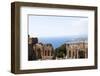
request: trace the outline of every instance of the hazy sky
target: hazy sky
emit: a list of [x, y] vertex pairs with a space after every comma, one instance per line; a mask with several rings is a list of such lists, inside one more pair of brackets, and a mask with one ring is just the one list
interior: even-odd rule
[[72, 17], [68, 16], [70, 17], [66, 16], [40, 16], [30, 15], [29, 18], [29, 35], [32, 37], [58, 37], [67, 36], [65, 37], [70, 36], [76, 35], [80, 36], [83, 35], [87, 35], [88, 33], [88, 18], [86, 17]]

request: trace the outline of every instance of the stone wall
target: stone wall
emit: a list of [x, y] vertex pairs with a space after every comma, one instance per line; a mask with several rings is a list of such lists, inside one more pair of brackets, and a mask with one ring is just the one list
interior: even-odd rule
[[66, 43], [67, 57], [69, 59], [73, 59], [84, 58], [88, 58], [88, 43], [84, 42], [72, 42], [74, 43], [70, 42], [72, 43]]
[[53, 57], [53, 50], [54, 52], [53, 48], [52, 44], [47, 43], [49, 44], [38, 43], [38, 38], [32, 38], [28, 37], [28, 60], [39, 60], [52, 59]]

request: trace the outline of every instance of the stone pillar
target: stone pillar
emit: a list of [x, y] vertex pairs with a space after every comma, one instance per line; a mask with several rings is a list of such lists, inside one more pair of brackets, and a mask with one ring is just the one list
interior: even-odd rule
[[41, 57], [43, 60], [43, 50], [41, 50]]
[[72, 58], [73, 52], [71, 48], [71, 60]]
[[74, 47], [74, 49], [73, 56], [74, 54], [73, 58], [75, 59], [75, 51], [76, 53], [75, 49]]
[[44, 51], [44, 57], [45, 55], [45, 49]]
[[67, 58], [69, 58], [69, 48], [67, 51]]
[[78, 55], [79, 49], [77, 51], [77, 58], [78, 60]]
[[85, 58], [87, 58], [86, 53], [86, 48], [85, 51]]
[[46, 50], [46, 56], [48, 56], [48, 50]]
[[88, 51], [86, 47], [85, 50], [85, 58], [88, 58]]
[[53, 51], [49, 50], [49, 56], [51, 56], [51, 52]]

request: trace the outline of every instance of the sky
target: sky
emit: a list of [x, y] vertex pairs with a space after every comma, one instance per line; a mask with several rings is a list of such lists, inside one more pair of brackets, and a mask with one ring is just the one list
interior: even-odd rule
[[74, 17], [70, 16], [51, 16], [35, 15], [29, 15], [29, 27], [28, 32], [31, 37], [61, 37], [76, 36], [81, 36], [88, 35], [88, 17], [78, 17], [78, 16], [76, 17], [72, 16]]

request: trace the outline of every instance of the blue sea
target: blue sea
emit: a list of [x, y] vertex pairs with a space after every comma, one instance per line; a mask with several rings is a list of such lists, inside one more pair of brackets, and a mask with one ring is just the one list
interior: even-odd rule
[[83, 39], [87, 40], [87, 36], [83, 37], [43, 37], [37, 38], [40, 40], [38, 41], [44, 44], [48, 44], [48, 43], [52, 44], [54, 48], [60, 47], [61, 45], [65, 43], [71, 41], [75, 40], [79, 39], [77, 40], [82, 39], [83, 41]]

